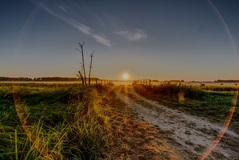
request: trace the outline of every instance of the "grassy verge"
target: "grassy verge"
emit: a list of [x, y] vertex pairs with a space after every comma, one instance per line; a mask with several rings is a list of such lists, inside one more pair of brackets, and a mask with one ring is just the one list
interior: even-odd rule
[[0, 86], [0, 159], [96, 159], [106, 156], [104, 152], [109, 144], [107, 136], [109, 128], [107, 121], [107, 108], [102, 107], [101, 100], [98, 90], [102, 91], [99, 86], [84, 88], [79, 86], [65, 85], [42, 85], [26, 84], [14, 86], [4, 85]]
[[[199, 87], [193, 87], [186, 85], [179, 85], [171, 83], [165, 83], [158, 86], [134, 85], [134, 88], [137, 93], [147, 98], [157, 101], [161, 104], [183, 111], [190, 113], [190, 114], [208, 118], [210, 120], [214, 122], [218, 122], [222, 123], [225, 119], [230, 111], [230, 109], [234, 95], [234, 92], [230, 89], [223, 90], [223, 88], [219, 91], [218, 87], [216, 88], [208, 88], [204, 89]], [[237, 106], [233, 118], [231, 122], [231, 128], [237, 132], [239, 131], [239, 110]], [[238, 107], [239, 102], [237, 102]]]
[[84, 87], [73, 84], [18, 84], [16, 85], [0, 85], [0, 159], [24, 159], [28, 160], [37, 159], [39, 160], [44, 159], [84, 159], [88, 160], [93, 159], [151, 159], [160, 157], [170, 159], [176, 158], [174, 153], [160, 139], [168, 134], [161, 132], [156, 128], [138, 121], [129, 109], [127, 105], [118, 99], [114, 91], [112, 86], [100, 86]]

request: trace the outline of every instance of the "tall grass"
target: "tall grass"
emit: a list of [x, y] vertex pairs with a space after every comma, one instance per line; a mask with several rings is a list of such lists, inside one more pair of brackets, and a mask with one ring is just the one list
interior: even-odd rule
[[201, 100], [204, 98], [205, 94], [200, 88], [181, 84], [182, 83], [176, 84], [178, 83], [164, 82], [157, 86], [143, 85], [139, 85], [133, 86], [137, 93], [138, 92], [142, 94], [148, 93], [146, 94], [152, 94], [160, 96], [167, 97], [174, 101], [179, 101], [187, 99]]
[[[104, 157], [104, 151], [108, 144], [107, 134], [110, 127], [106, 113], [107, 108], [102, 107], [101, 98], [98, 94], [99, 87], [84, 87], [68, 85], [57, 86], [49, 85], [44, 85], [36, 86], [33, 84], [24, 85], [22, 86], [0, 86], [0, 159], [85, 159], [97, 159], [100, 157]], [[105, 89], [102, 87], [101, 92]]]

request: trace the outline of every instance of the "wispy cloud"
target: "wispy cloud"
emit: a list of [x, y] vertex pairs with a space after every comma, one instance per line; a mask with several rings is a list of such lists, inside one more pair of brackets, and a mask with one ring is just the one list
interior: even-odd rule
[[104, 37], [104, 36], [94, 32], [94, 30], [87, 26], [77, 22], [71, 20], [69, 21], [68, 19], [68, 24], [72, 25], [73, 26], [79, 30], [81, 32], [85, 34], [90, 36], [95, 39], [95, 41], [104, 45], [110, 47], [112, 46], [111, 41]]
[[58, 8], [62, 10], [64, 12], [68, 14], [68, 13], [67, 9], [63, 6], [62, 5], [58, 5]]
[[111, 47], [111, 42], [109, 40], [98, 34], [93, 34], [93, 36], [97, 42], [98, 42], [105, 45], [106, 46]]
[[81, 24], [77, 25], [76, 24], [76, 28], [78, 28], [81, 32], [85, 34], [90, 35], [92, 34], [92, 29], [89, 27], [85, 25]]
[[[47, 6], [42, 3], [38, 4], [38, 6], [39, 6], [55, 17], [63, 21], [73, 27], [77, 29], [81, 32], [91, 37], [97, 42], [102, 44], [103, 45], [110, 47], [112, 46], [111, 41], [109, 40], [104, 36], [98, 33], [97, 33], [91, 28], [77, 21], [77, 20], [70, 17], [66, 15], [61, 15], [57, 13], [57, 12], [52, 9], [48, 8]], [[58, 8], [59, 8], [65, 12], [68, 13], [68, 12], [64, 6], [59, 6], [58, 4]]]
[[118, 35], [128, 40], [129, 41], [135, 42], [138, 41], [147, 40], [147, 36], [148, 37], [146, 33], [144, 33], [146, 32], [140, 29], [136, 29], [136, 30], [132, 32], [133, 31], [123, 30], [119, 31], [115, 31], [114, 34]]

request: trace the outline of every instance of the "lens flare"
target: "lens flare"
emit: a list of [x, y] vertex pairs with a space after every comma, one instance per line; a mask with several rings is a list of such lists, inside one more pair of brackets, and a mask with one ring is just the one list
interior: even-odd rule
[[126, 72], [123, 76], [123, 77], [126, 81], [129, 77], [129, 76]]

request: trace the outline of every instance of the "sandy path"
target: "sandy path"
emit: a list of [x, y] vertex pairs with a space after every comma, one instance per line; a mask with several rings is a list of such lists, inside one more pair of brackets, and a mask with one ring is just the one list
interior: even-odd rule
[[[176, 146], [179, 146], [178, 150], [182, 150], [186, 153], [192, 153], [196, 157], [200, 157], [204, 151], [208, 148], [216, 137], [222, 126], [222, 125], [212, 123], [204, 119], [184, 113], [180, 111], [168, 108], [164, 106], [160, 105], [156, 102], [145, 98], [135, 93], [131, 86], [126, 89], [126, 94], [123, 94], [118, 91], [116, 91], [118, 97], [123, 101], [128, 104], [131, 109], [137, 114], [139, 118], [149, 123], [159, 127], [160, 129], [169, 133]], [[239, 159], [239, 135], [232, 131], [228, 130], [219, 144], [210, 155], [207, 159]]]

